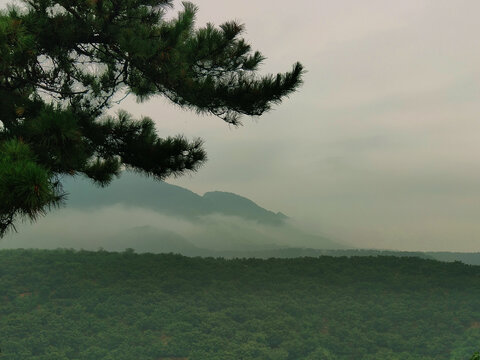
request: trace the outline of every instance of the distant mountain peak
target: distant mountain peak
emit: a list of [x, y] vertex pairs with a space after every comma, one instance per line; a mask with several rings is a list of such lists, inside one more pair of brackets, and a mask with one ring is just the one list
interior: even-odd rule
[[92, 208], [117, 204], [123, 204], [127, 206], [149, 208], [165, 214], [179, 216], [190, 219], [212, 214], [220, 214], [228, 216], [237, 216], [245, 219], [267, 224], [282, 224], [287, 217], [281, 213], [276, 213], [263, 208], [248, 198], [230, 192], [216, 191], [208, 192], [201, 196], [187, 189], [161, 181], [156, 181], [134, 174], [126, 172], [121, 177], [106, 188], [98, 189], [87, 180], [79, 179], [67, 181], [65, 188], [71, 193], [67, 206], [75, 208]]
[[[213, 251], [255, 251], [289, 246], [323, 249], [346, 248], [342, 244], [323, 236], [306, 233], [290, 222], [285, 214], [268, 210], [249, 199], [231, 192], [219, 191], [206, 192], [203, 196], [184, 188], [161, 181], [157, 181], [127, 172], [106, 188], [98, 188], [86, 179], [78, 178], [65, 181], [65, 190], [70, 193], [67, 206], [75, 216], [92, 224], [86, 231], [90, 235], [85, 238], [84, 234], [70, 231], [58, 232], [50, 229], [62, 228], [65, 220], [61, 217], [50, 217], [43, 229], [37, 228], [24, 238], [27, 245], [35, 238], [35, 246], [40, 246], [39, 236], [43, 236], [45, 246], [71, 246], [68, 244], [78, 244], [77, 248], [97, 248], [101, 246], [108, 249], [121, 250], [132, 247], [138, 251], [169, 252], [203, 255]], [[20, 246], [19, 239], [13, 245], [13, 237], [11, 246]]]
[[216, 211], [226, 215], [239, 216], [250, 220], [254, 220], [261, 223], [282, 224], [287, 217], [282, 213], [275, 213], [260, 206], [248, 198], [230, 192], [216, 191], [213, 191], [204, 193], [203, 198], [210, 202], [213, 207]]

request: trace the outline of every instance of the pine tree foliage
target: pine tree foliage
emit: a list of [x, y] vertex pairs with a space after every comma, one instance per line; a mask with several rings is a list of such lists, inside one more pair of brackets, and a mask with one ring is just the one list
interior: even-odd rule
[[181, 136], [159, 138], [151, 118], [134, 119], [124, 110], [113, 116], [104, 115], [121, 93], [132, 94], [141, 102], [154, 95], [162, 95], [181, 107], [201, 113], [214, 114], [230, 124], [237, 125], [242, 115], [259, 116], [300, 86], [303, 69], [297, 62], [290, 71], [283, 74], [259, 76], [257, 71], [264, 58], [259, 52], [254, 52], [241, 37], [243, 26], [235, 22], [227, 22], [217, 27], [209, 24], [201, 28], [195, 28], [196, 7], [190, 3], [183, 3], [183, 8], [174, 19], [166, 20], [166, 13], [172, 6], [172, 0], [24, 0], [26, 8], [21, 10], [11, 7], [0, 13], [0, 237], [20, 219], [35, 219], [52, 207], [60, 205], [65, 197], [60, 183], [63, 176], [85, 175], [104, 187], [125, 167], [159, 179], [194, 171], [207, 159], [200, 139], [188, 140]]

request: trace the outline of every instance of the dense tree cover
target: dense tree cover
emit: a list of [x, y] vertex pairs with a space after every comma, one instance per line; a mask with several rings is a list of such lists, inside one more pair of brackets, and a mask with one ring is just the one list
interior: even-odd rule
[[154, 95], [162, 95], [178, 106], [202, 113], [214, 114], [230, 124], [238, 124], [241, 115], [261, 115], [297, 88], [301, 82], [302, 64], [296, 63], [291, 71], [283, 74], [259, 76], [257, 71], [264, 58], [259, 52], [253, 52], [241, 35], [244, 26], [234, 21], [215, 26], [209, 24], [201, 28], [195, 28], [196, 6], [184, 2], [184, 8], [175, 19], [167, 20], [165, 15], [173, 0], [24, 0], [25, 10], [11, 8], [0, 13], [0, 237], [20, 218], [33, 219], [62, 202], [64, 195], [61, 184], [62, 176], [82, 174], [104, 187], [124, 166], [160, 179], [194, 170], [206, 159], [201, 140], [188, 141], [182, 136], [160, 138], [156, 132], [153, 120], [148, 118], [136, 120], [123, 110], [115, 116], [105, 116], [105, 111], [124, 94], [132, 94], [142, 101]]
[[131, 250], [120, 253], [76, 251], [5, 250], [0, 252], [0, 345], [4, 359], [61, 360], [72, 359], [85, 360], [178, 359], [201, 360], [275, 359], [292, 360], [469, 360], [480, 344], [480, 267], [413, 258], [379, 257], [331, 257], [284, 259], [238, 259], [190, 258], [177, 255], [134, 254]]
[[[383, 256], [406, 257], [420, 257], [420, 258], [450, 262], [460, 261], [460, 262], [471, 265], [480, 265], [480, 253], [452, 252], [421, 252], [403, 251], [383, 250], [361, 249], [325, 249], [295, 248], [290, 247], [286, 248], [279, 248], [266, 250], [246, 251], [229, 251], [217, 252], [212, 256], [229, 258], [242, 257], [269, 258], [273, 257], [280, 258], [310, 257], [327, 256], [346, 256], [350, 257], [355, 256]], [[203, 254], [198, 255], [203, 256]]]

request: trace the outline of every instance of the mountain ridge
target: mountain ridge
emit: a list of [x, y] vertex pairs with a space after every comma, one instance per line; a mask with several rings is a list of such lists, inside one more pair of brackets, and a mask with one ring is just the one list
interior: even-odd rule
[[64, 188], [69, 194], [66, 209], [51, 214], [26, 230], [20, 228], [20, 234], [8, 238], [0, 244], [0, 248], [30, 247], [45, 248], [54, 248], [61, 247], [92, 250], [102, 247], [108, 250], [120, 251], [127, 247], [142, 252], [175, 252], [191, 255], [211, 256], [210, 254], [225, 251], [265, 251], [294, 246], [321, 249], [332, 249], [349, 248], [343, 244], [323, 236], [310, 234], [295, 226], [295, 221], [280, 212], [274, 212], [260, 206], [250, 199], [230, 192], [218, 191], [209, 191], [202, 195], [179, 186], [157, 181], [127, 171], [105, 188], [95, 187], [88, 179], [76, 178], [64, 179]]
[[[68, 191], [67, 207], [86, 208], [118, 204], [133, 206], [147, 207], [158, 212], [192, 218], [218, 213], [230, 216], [238, 216], [248, 220], [254, 220], [260, 223], [267, 223], [282, 224], [288, 217], [280, 212], [275, 213], [260, 206], [250, 199], [234, 193], [221, 191], [210, 191], [200, 195], [188, 189], [162, 181], [155, 181], [151, 179], [127, 172], [113, 182], [106, 188], [96, 188], [88, 181], [84, 179], [65, 180], [65, 187]], [[89, 200], [87, 193], [91, 193], [90, 198], [95, 198]]]

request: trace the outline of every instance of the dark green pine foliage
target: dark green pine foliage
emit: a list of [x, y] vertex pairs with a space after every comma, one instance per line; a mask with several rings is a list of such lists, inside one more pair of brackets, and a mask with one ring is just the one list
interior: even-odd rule
[[181, 107], [218, 116], [228, 123], [237, 125], [242, 115], [261, 115], [297, 88], [301, 84], [302, 66], [297, 62], [291, 71], [283, 74], [260, 76], [255, 72], [264, 59], [260, 52], [254, 52], [240, 36], [244, 27], [234, 22], [227, 22], [217, 27], [209, 24], [202, 28], [195, 28], [196, 7], [189, 3], [183, 3], [183, 9], [175, 19], [166, 21], [163, 17], [172, 4], [172, 0], [24, 0], [26, 10], [10, 8], [0, 14], [0, 237], [20, 219], [33, 219], [63, 202], [64, 197], [60, 180], [62, 176], [85, 175], [101, 186], [107, 185], [125, 167], [159, 179], [195, 170], [207, 159], [200, 139], [188, 140], [181, 136], [161, 138], [156, 133], [153, 121], [148, 118], [134, 119], [126, 112], [118, 112], [117, 116], [106, 116], [105, 112], [121, 94], [133, 94], [140, 102], [154, 95], [162, 95]]

